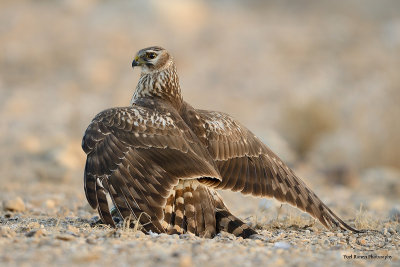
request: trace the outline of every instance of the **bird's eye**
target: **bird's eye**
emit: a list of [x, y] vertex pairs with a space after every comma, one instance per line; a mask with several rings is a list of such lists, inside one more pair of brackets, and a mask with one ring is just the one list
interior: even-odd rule
[[146, 57], [150, 59], [152, 59], [156, 58], [157, 54], [153, 52], [150, 52], [146, 54]]

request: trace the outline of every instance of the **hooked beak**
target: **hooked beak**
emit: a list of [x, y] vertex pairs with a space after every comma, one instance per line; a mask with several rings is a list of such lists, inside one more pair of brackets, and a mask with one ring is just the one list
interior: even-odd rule
[[139, 66], [140, 65], [139, 58], [140, 57], [136, 56], [132, 63], [132, 68], [136, 67], [134, 66]]

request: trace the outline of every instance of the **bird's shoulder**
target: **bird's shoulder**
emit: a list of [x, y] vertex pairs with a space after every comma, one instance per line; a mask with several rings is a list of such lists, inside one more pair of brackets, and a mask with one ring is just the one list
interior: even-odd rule
[[258, 156], [262, 154], [274, 155], [257, 136], [232, 116], [224, 112], [196, 109], [188, 105], [183, 115], [182, 115], [185, 121], [198, 138], [207, 149], [214, 160], [226, 160], [233, 157], [246, 156]]
[[147, 103], [140, 103], [125, 107], [115, 107], [104, 110], [96, 115], [86, 129], [82, 142], [82, 148], [86, 153], [90, 153], [96, 145], [96, 144], [101, 142], [110, 134], [117, 136], [126, 135], [130, 135], [134, 137], [142, 137], [158, 135], [179, 136], [184, 136], [187, 129], [182, 124], [182, 120], [176, 110], [163, 104], [156, 104], [152, 101]]
[[196, 134], [199, 138], [204, 139], [217, 139], [225, 137], [232, 141], [236, 141], [242, 139], [246, 136], [252, 136], [256, 138], [250, 131], [237, 120], [229, 114], [223, 112], [217, 111], [208, 110], [196, 109], [186, 103], [184, 111], [182, 117], [185, 121]]

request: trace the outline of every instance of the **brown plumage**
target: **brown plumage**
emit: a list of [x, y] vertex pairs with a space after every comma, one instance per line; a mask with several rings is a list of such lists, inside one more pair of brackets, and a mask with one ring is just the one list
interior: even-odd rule
[[326, 227], [338, 227], [353, 231], [357, 231], [345, 223], [326, 206], [279, 158], [251, 132], [228, 115], [220, 112], [196, 110], [182, 99], [178, 76], [172, 56], [162, 47], [149, 47], [139, 51], [131, 66], [142, 66], [142, 73], [129, 107], [114, 108], [103, 111], [96, 116], [86, 130], [82, 143], [83, 150], [87, 153], [84, 182], [86, 196], [90, 205], [97, 210], [103, 222], [115, 226], [107, 199], [107, 193], [121, 218], [131, 217], [139, 221], [145, 231], [172, 233], [180, 234], [190, 232], [200, 236], [211, 237], [221, 230], [230, 232], [238, 236], [247, 237], [256, 232], [230, 213], [215, 189], [228, 189], [246, 194], [263, 197], [272, 197], [295, 206], [315, 217]]

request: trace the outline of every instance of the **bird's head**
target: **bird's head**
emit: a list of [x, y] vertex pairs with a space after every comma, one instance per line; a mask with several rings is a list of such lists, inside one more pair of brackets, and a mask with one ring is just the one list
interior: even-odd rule
[[148, 73], [155, 72], [163, 70], [171, 66], [173, 60], [171, 55], [163, 48], [158, 46], [155, 46], [142, 49], [137, 53], [132, 63], [133, 68], [137, 66], [142, 67], [142, 73]]

